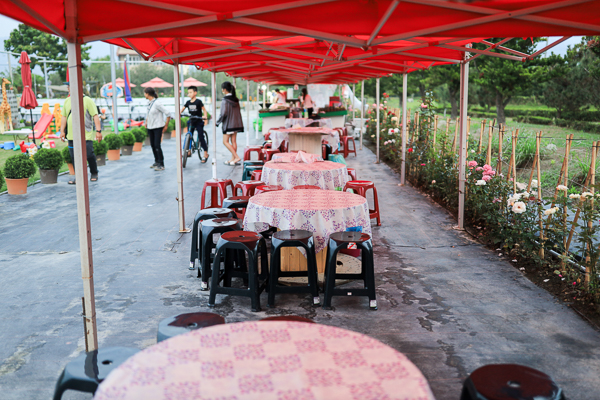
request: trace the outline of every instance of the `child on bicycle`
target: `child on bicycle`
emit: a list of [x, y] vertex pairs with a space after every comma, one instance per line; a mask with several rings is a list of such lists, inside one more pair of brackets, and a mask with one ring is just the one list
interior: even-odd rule
[[190, 86], [188, 89], [188, 96], [191, 98], [185, 104], [181, 111], [182, 114], [187, 107], [191, 115], [187, 123], [188, 129], [193, 138], [195, 130], [197, 133], [201, 148], [204, 150], [204, 154], [201, 158], [201, 162], [206, 163], [208, 159], [208, 148], [203, 133], [204, 125], [204, 121], [206, 118], [207, 112], [201, 100], [197, 98], [197, 92], [198, 90], [196, 86]]

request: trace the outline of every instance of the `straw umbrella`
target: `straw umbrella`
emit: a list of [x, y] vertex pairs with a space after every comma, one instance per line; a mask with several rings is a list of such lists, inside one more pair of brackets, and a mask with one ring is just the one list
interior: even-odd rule
[[33, 143], [35, 144], [35, 135], [33, 122], [32, 109], [37, 107], [38, 105], [35, 95], [31, 88], [31, 72], [30, 65], [31, 61], [27, 53], [23, 51], [20, 57], [19, 62], [22, 66], [21, 70], [22, 78], [22, 82], [24, 87], [23, 92], [20, 103], [20, 106], [26, 109], [30, 110]]

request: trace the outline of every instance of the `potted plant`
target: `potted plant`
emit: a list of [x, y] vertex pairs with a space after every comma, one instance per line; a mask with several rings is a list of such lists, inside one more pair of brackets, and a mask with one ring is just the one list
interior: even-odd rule
[[70, 154], [69, 147], [65, 146], [61, 151], [62, 156], [65, 163], [67, 163], [69, 171], [69, 175], [75, 175], [73, 161]]
[[27, 187], [29, 178], [35, 174], [36, 170], [36, 166], [33, 160], [32, 160], [25, 154], [18, 154], [8, 158], [4, 166], [4, 174], [6, 181], [8, 193], [15, 195], [27, 193]]
[[109, 134], [102, 140], [106, 142], [108, 147], [107, 156], [110, 161], [115, 161], [120, 159], [120, 149], [123, 144], [123, 141], [119, 135], [113, 133]]
[[187, 123], [189, 119], [189, 117], [182, 117], [181, 120], [181, 124], [182, 134], [186, 134], [188, 129], [187, 127]]
[[170, 119], [168, 124], [167, 127], [167, 131], [163, 134], [163, 138], [166, 139], [170, 139], [171, 137], [175, 137], [175, 123], [174, 119]]
[[135, 143], [135, 137], [132, 132], [128, 131], [126, 131], [120, 134], [120, 135], [123, 142], [122, 151], [122, 155], [127, 156], [132, 155], [133, 147]]
[[4, 184], [4, 180], [1, 170], [0, 173], [0, 191], [3, 186]]
[[37, 165], [40, 171], [41, 184], [53, 184], [57, 183], [58, 172], [64, 161], [61, 153], [58, 149], [48, 148], [42, 148], [35, 153], [34, 157], [34, 161]]
[[108, 150], [108, 146], [105, 140], [101, 140], [103, 141], [93, 141], [93, 147], [94, 153], [96, 157], [97, 163], [98, 166], [102, 166], [106, 165], [106, 154]]
[[135, 138], [135, 143], [133, 149], [133, 151], [138, 151], [136, 152], [142, 151], [142, 149], [143, 143], [146, 138], [146, 134], [144, 129], [137, 127], [131, 130]]

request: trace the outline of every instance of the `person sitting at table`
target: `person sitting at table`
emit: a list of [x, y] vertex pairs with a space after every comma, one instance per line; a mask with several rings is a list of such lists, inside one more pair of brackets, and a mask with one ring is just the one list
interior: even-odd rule
[[223, 143], [232, 154], [232, 158], [228, 161], [224, 161], [225, 165], [233, 166], [240, 163], [241, 159], [237, 154], [237, 133], [245, 131], [244, 130], [239, 101], [236, 95], [235, 87], [228, 81], [222, 83], [221, 88], [224, 96], [222, 100], [221, 109], [221, 114], [219, 118], [216, 122], [216, 125], [223, 123], [222, 131], [223, 133]]
[[300, 100], [303, 106], [303, 108], [307, 110], [307, 118], [311, 118], [314, 108], [314, 104], [311, 97], [307, 92], [307, 88], [303, 88], [301, 93]]

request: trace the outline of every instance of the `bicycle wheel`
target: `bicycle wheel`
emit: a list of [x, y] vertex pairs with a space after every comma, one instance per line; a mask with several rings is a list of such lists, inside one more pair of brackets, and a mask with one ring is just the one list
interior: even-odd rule
[[184, 169], [186, 166], [188, 155], [191, 150], [190, 141], [190, 135], [186, 134], [186, 136], [183, 148], [182, 159], [182, 165]]

